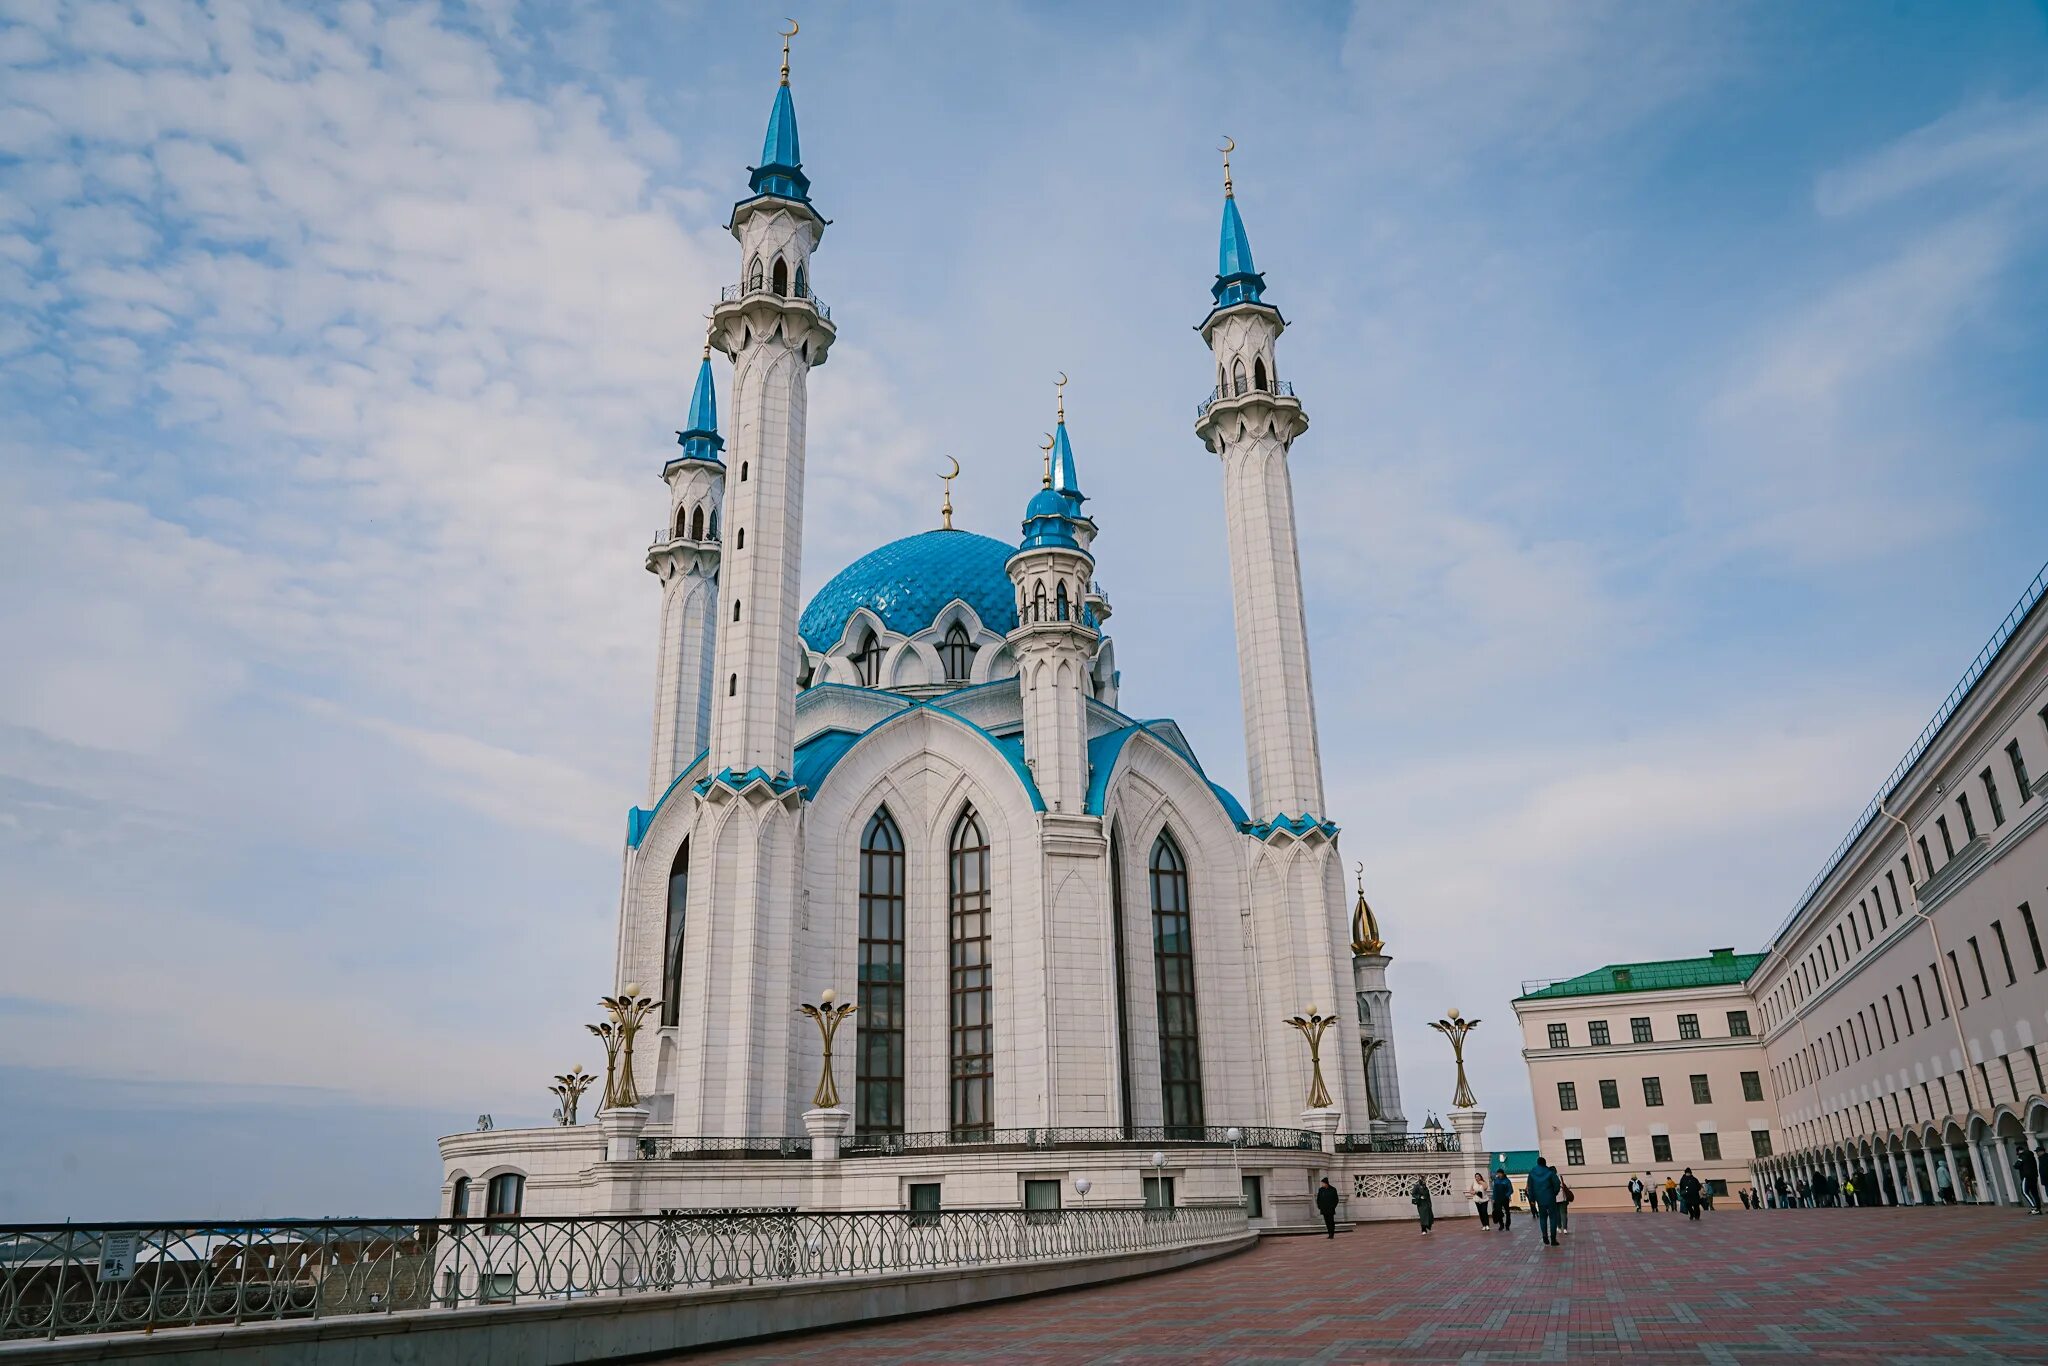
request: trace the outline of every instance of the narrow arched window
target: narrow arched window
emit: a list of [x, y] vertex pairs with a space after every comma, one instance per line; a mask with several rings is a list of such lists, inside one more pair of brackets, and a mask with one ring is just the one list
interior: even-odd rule
[[679, 1004], [683, 994], [682, 979], [684, 929], [688, 889], [689, 843], [686, 837], [672, 862], [668, 877], [663, 985], [662, 1025], [671, 1026], [678, 1024]]
[[1219, 360], [1218, 367], [1218, 396], [1228, 394], [1229, 390], [1227, 377], [1222, 364]]
[[739, 482], [744, 483], [748, 481], [749, 471], [749, 462], [743, 461], [740, 467]]
[[741, 602], [736, 599], [733, 605], [732, 620], [737, 623], [741, 617]]
[[800, 262], [796, 268], [794, 293], [797, 298], [810, 298], [806, 267]]
[[858, 682], [862, 687], [874, 688], [879, 686], [884, 652], [875, 632], [867, 631], [863, 635], [859, 646], [852, 657], [852, 661]]
[[972, 642], [963, 624], [956, 621], [948, 628], [940, 650], [945, 677], [948, 682], [965, 682], [970, 678], [974, 651]]
[[1069, 597], [1066, 583], [1062, 581], [1057, 584], [1055, 607], [1056, 619], [1062, 621], [1069, 620]]
[[1264, 391], [1268, 389], [1268, 379], [1265, 364], [1263, 358], [1255, 358], [1253, 370], [1253, 383], [1256, 390]]
[[1119, 830], [1113, 824], [1109, 840], [1112, 958], [1119, 1072], [1119, 1121], [1128, 1139], [1134, 1119], [1132, 1102], [1125, 929], [1122, 876], [1122, 851]]
[[1041, 580], [1035, 583], [1032, 602], [1032, 620], [1037, 621], [1046, 619], [1047, 601], [1047, 596], [1044, 582]]
[[453, 1185], [450, 1209], [450, 1217], [456, 1219], [467, 1218], [469, 1211], [471, 1182], [467, 1176], [457, 1177]]
[[719, 520], [719, 511], [714, 507], [711, 511], [708, 519], [707, 528], [708, 539], [714, 542], [718, 540], [719, 534], [718, 524]]
[[[518, 1173], [500, 1173], [490, 1179], [487, 1189], [487, 1215], [497, 1217], [516, 1218], [522, 1215], [524, 1176]], [[493, 1233], [510, 1233], [514, 1229], [509, 1225], [493, 1225], [489, 1231]]]
[[950, 1027], [950, 1129], [955, 1140], [987, 1139], [993, 1132], [993, 1054], [990, 849], [984, 831], [971, 807], [957, 821], [949, 844]]
[[1232, 366], [1233, 394], [1241, 395], [1247, 392], [1247, 382], [1245, 369], [1240, 358], [1233, 361]]
[[788, 267], [785, 261], [778, 256], [773, 263], [771, 281], [771, 288], [773, 293], [779, 296], [785, 296], [788, 291]]
[[1152, 848], [1149, 870], [1153, 918], [1155, 974], [1164, 1123], [1169, 1137], [1199, 1137], [1204, 1121], [1198, 1038], [1191, 916], [1185, 860], [1171, 836], [1162, 832]]
[[687, 523], [688, 509], [678, 508], [676, 512], [674, 534], [675, 539], [685, 539], [687, 535]]
[[743, 550], [745, 543], [745, 532], [744, 528], [740, 528], [737, 532], [735, 550]]
[[729, 697], [736, 696], [737, 688], [737, 674], [735, 673], [729, 676], [729, 684], [728, 693]]
[[697, 540], [702, 540], [704, 531], [704, 515], [703, 510], [700, 506], [693, 511], [691, 518], [691, 524], [690, 539]]
[[758, 255], [753, 258], [749, 272], [747, 292], [758, 292], [764, 287], [763, 263]]
[[860, 849], [858, 917], [859, 934], [856, 1087], [856, 1133], [903, 1133], [905, 1120], [905, 862], [902, 838], [885, 807], [876, 811], [866, 826]]

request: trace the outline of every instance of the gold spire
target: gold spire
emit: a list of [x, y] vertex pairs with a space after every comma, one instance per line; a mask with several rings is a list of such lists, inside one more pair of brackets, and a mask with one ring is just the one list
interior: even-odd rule
[[800, 25], [792, 18], [786, 18], [792, 27], [782, 34], [783, 40], [782, 60], [780, 74], [780, 85], [789, 86], [790, 78], [789, 56], [790, 50], [790, 41], [800, 30]]
[[1044, 453], [1044, 471], [1042, 477], [1042, 487], [1048, 489], [1052, 487], [1051, 466], [1052, 452], [1055, 444], [1054, 438], [1047, 433], [1041, 449]]
[[1056, 387], [1058, 410], [1058, 421], [1064, 423], [1064, 388], [1068, 380], [1063, 370], [1056, 378]]
[[1235, 139], [1226, 134], [1224, 145], [1219, 148], [1223, 155], [1224, 185], [1226, 198], [1234, 198], [1230, 166], [1230, 155], [1236, 148]]
[[1379, 955], [1385, 946], [1377, 921], [1365, 897], [1362, 880], [1363, 864], [1357, 864], [1358, 875], [1357, 894], [1351, 925], [1352, 950], [1356, 956]]
[[952, 471], [940, 475], [944, 489], [941, 513], [942, 517], [942, 530], [952, 530], [953, 508], [950, 497], [950, 482], [959, 475], [961, 468], [957, 459], [947, 455]]

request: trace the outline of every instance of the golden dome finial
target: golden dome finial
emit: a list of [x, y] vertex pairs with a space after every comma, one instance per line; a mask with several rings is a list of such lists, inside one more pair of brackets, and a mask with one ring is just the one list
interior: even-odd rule
[[780, 34], [783, 38], [782, 60], [780, 74], [780, 84], [785, 86], [789, 85], [790, 73], [789, 59], [790, 41], [800, 30], [800, 25], [792, 17], [785, 20], [791, 25], [790, 29]]
[[1236, 148], [1235, 139], [1226, 134], [1224, 144], [1218, 149], [1223, 155], [1224, 183], [1226, 198], [1234, 198], [1230, 166], [1230, 155]]
[[1385, 947], [1376, 918], [1366, 899], [1363, 887], [1363, 863], [1357, 865], [1357, 896], [1352, 919], [1351, 934], [1353, 953], [1360, 956], [1379, 955]]
[[947, 457], [952, 467], [951, 471], [940, 475], [944, 489], [942, 505], [942, 529], [949, 530], [953, 529], [952, 521], [953, 507], [950, 498], [950, 482], [959, 476], [961, 468], [956, 458], [949, 455]]
[[1052, 463], [1052, 452], [1055, 446], [1055, 441], [1051, 434], [1045, 434], [1045, 439], [1041, 448], [1044, 453], [1044, 472], [1042, 478], [1042, 487], [1049, 489], [1052, 485], [1051, 467]]
[[1057, 375], [1056, 382], [1057, 409], [1058, 421], [1064, 423], [1064, 387], [1068, 383], [1068, 379], [1063, 370]]

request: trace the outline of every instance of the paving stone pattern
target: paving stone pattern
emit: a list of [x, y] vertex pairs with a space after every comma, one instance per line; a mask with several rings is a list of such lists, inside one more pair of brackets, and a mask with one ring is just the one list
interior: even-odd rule
[[1888, 1209], [1743, 1212], [1737, 1207], [1691, 1223], [1676, 1215], [1581, 1214], [1557, 1250], [1539, 1245], [1532, 1220], [1519, 1217], [1509, 1234], [1482, 1233], [1469, 1221], [1440, 1223], [1426, 1239], [1412, 1226], [1370, 1225], [1338, 1238], [1270, 1238], [1248, 1253], [1194, 1269], [1103, 1287], [676, 1358], [698, 1366], [713, 1362], [958, 1363], [1236, 1363], [1242, 1366], [1383, 1362], [1566, 1362], [1614, 1358], [1661, 1362], [2048, 1362], [2048, 1221], [2001, 1209]]

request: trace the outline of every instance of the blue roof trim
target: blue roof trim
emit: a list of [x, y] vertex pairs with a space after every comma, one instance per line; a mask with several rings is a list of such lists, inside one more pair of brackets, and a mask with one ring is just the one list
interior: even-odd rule
[[775, 194], [808, 202], [809, 181], [801, 169], [801, 158], [797, 124], [790, 87], [784, 84], [779, 86], [764, 139], [761, 166], [751, 169], [750, 186], [758, 194]]
[[1175, 743], [1154, 729], [1155, 725], [1172, 723], [1134, 721], [1129, 726], [1092, 738], [1088, 746], [1090, 780], [1084, 808], [1087, 814], [1099, 816], [1104, 814], [1108, 787], [1123, 749], [1131, 737], [1141, 732], [1148, 735], [1189, 766], [1216, 797], [1233, 824], [1243, 829], [1248, 821], [1242, 805], [1225, 789], [1207, 778], [1200, 765], [1182, 744]]
[[1057, 423], [1052, 454], [1052, 488], [1059, 493], [1073, 499], [1072, 515], [1080, 515], [1080, 503], [1083, 499], [1078, 479], [1076, 463], [1064, 418]]
[[637, 849], [656, 816], [682, 781], [684, 776], [692, 771], [708, 757], [708, 749], [702, 751], [672, 779], [652, 808], [644, 809], [636, 806], [629, 809], [628, 818], [627, 844], [629, 848]]
[[683, 455], [672, 459], [669, 463], [690, 459], [719, 463], [718, 453], [725, 445], [718, 433], [716, 404], [711, 365], [708, 354], [701, 361], [690, 405], [685, 429], [677, 432], [678, 443], [683, 447]]
[[797, 628], [807, 647], [822, 652], [839, 640], [855, 611], [866, 607], [891, 632], [908, 636], [928, 628], [955, 598], [965, 602], [989, 630], [1004, 635], [1016, 626], [1014, 590], [1005, 566], [1017, 548], [994, 538], [962, 530], [932, 530], [891, 542], [857, 559], [827, 582], [805, 608]]
[[1265, 282], [1262, 275], [1257, 272], [1247, 234], [1234, 198], [1226, 195], [1221, 224], [1217, 278], [1211, 294], [1219, 307], [1242, 303], [1260, 303]]
[[[806, 800], [813, 799], [833, 768], [861, 742], [881, 729], [917, 712], [932, 712], [951, 718], [980, 736], [1005, 758], [1024, 790], [1034, 811], [1046, 811], [1043, 799], [1025, 763], [1021, 736], [999, 737], [957, 712], [933, 702], [918, 702], [906, 707], [856, 735], [841, 729], [828, 729], [798, 745], [796, 765], [803, 776], [801, 782]], [[807, 757], [804, 750], [827, 737], [843, 737], [829, 740]]]
[[1262, 821], [1242, 821], [1243, 832], [1263, 841], [1279, 831], [1302, 837], [1319, 831], [1328, 837], [1334, 838], [1341, 828], [1333, 821], [1307, 813], [1291, 817], [1283, 812]]
[[796, 747], [793, 762], [793, 778], [797, 785], [805, 789], [807, 797], [816, 793], [829, 773], [861, 737], [863, 733], [839, 728], [831, 728], [814, 734]]

